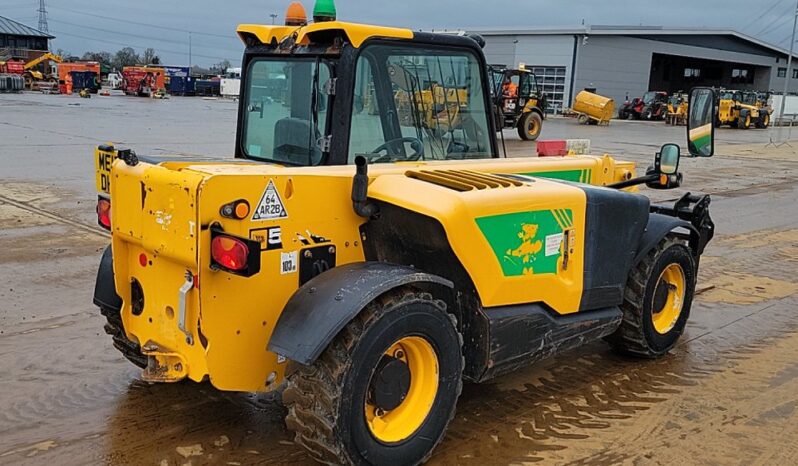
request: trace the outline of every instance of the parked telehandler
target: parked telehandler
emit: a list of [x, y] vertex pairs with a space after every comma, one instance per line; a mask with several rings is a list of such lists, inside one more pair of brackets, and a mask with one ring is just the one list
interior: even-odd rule
[[489, 67], [489, 71], [492, 82], [491, 94], [494, 100], [497, 129], [516, 128], [520, 138], [527, 141], [537, 140], [542, 130], [543, 122], [546, 118], [547, 102], [546, 96], [538, 86], [536, 76], [522, 65], [516, 69], [494, 66]]
[[[102, 256], [94, 295], [115, 345], [151, 382], [208, 381], [219, 390], [263, 392], [284, 388], [282, 399], [288, 410], [286, 424], [311, 457], [328, 464], [418, 464], [428, 459], [452, 419], [463, 381], [482, 382], [554, 354], [602, 338], [619, 352], [646, 358], [661, 357], [676, 344], [689, 317], [701, 255], [714, 233], [707, 196], [685, 195], [673, 205], [656, 205], [632, 190], [639, 185], [665, 190], [681, 185], [679, 145], [665, 144], [643, 176], [636, 177], [633, 164], [592, 156], [505, 158], [498, 150], [486, 63], [478, 42], [468, 37], [338, 22], [331, 0], [318, 0], [311, 25], [243, 25], [237, 31], [245, 45], [235, 160], [152, 159], [107, 144], [95, 151], [99, 224], [111, 232], [111, 243]], [[468, 104], [458, 124], [444, 131], [426, 127], [421, 106], [412, 104], [416, 117], [402, 125], [396, 111], [397, 90], [409, 91], [426, 75], [443, 86], [465, 84]], [[691, 156], [713, 156], [712, 90], [694, 89], [691, 96], [688, 148]], [[377, 114], [363, 110], [364, 93], [371, 93]]]
[[667, 124], [677, 126], [687, 124], [688, 102], [688, 95], [682, 92], [678, 92], [669, 97], [667, 108], [667, 112], [665, 120]]
[[752, 92], [729, 90], [720, 90], [718, 93], [718, 109], [715, 120], [715, 125], [719, 127], [724, 125], [728, 125], [733, 128], [744, 129], [749, 129], [752, 125], [758, 128], [767, 128], [770, 124], [771, 117], [768, 108], [761, 106], [756, 93]]

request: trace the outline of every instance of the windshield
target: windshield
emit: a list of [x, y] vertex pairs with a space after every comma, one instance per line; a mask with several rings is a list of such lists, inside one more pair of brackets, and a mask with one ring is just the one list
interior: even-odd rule
[[653, 102], [656, 95], [656, 93], [654, 92], [646, 92], [643, 97], [643, 101], [645, 104], [649, 104]]
[[249, 64], [247, 75], [246, 103], [242, 139], [242, 148], [247, 157], [265, 161], [293, 165], [319, 165], [323, 155], [319, 145], [325, 132], [328, 109], [327, 96], [320, 91], [331, 78], [330, 67], [324, 62], [315, 58], [297, 59], [258, 59]]
[[349, 145], [349, 164], [358, 155], [365, 155], [371, 163], [402, 161], [459, 159], [492, 157], [491, 135], [487, 118], [489, 114], [483, 89], [482, 70], [476, 57], [466, 51], [427, 46], [373, 45], [362, 51], [357, 64], [355, 96]]

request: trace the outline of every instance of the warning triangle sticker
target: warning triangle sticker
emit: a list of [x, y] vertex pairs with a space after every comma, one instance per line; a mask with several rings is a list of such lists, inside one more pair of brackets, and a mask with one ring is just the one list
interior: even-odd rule
[[273, 180], [270, 180], [258, 205], [254, 211], [252, 218], [253, 221], [260, 220], [268, 220], [280, 218], [285, 218], [288, 216], [280, 196], [274, 184]]

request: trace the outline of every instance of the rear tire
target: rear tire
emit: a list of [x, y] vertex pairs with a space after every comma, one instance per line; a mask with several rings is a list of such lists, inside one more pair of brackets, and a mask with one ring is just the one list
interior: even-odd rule
[[519, 136], [522, 140], [531, 141], [538, 139], [542, 129], [542, 119], [540, 115], [535, 112], [530, 112], [521, 118], [517, 128]]
[[637, 264], [630, 274], [625, 290], [624, 303], [620, 306], [623, 313], [622, 325], [607, 340], [615, 351], [625, 354], [648, 358], [656, 358], [662, 356], [674, 347], [684, 330], [690, 311], [695, 288], [696, 274], [695, 261], [688, 247], [673, 235], [668, 235]]
[[135, 365], [143, 369], [147, 367], [148, 358], [142, 353], [139, 345], [127, 338], [123, 326], [120, 311], [101, 306], [100, 311], [106, 318], [107, 322], [104, 327], [105, 332], [111, 336], [113, 341], [113, 346], [127, 359]]
[[[382, 296], [374, 301], [340, 332], [315, 362], [310, 365], [293, 364], [289, 365], [283, 401], [288, 408], [286, 426], [295, 433], [295, 441], [304, 447], [315, 460], [328, 464], [418, 464], [425, 461], [439, 442], [454, 415], [456, 402], [461, 392], [464, 361], [462, 354], [462, 337], [457, 331], [454, 317], [446, 313], [444, 302], [433, 300], [431, 295], [406, 290]], [[402, 397], [392, 405], [381, 409], [376, 387], [394, 380], [385, 375], [389, 364], [394, 364], [403, 355], [408, 374]], [[413, 365], [423, 364], [420, 371]], [[403, 342], [415, 342], [406, 347]], [[412, 357], [421, 354], [429, 357]]]

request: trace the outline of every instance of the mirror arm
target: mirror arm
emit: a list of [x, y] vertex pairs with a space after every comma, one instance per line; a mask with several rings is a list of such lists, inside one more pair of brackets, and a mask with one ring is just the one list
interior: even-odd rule
[[655, 181], [659, 180], [661, 174], [650, 174], [624, 181], [606, 185], [607, 188], [618, 189], [622, 189]]

